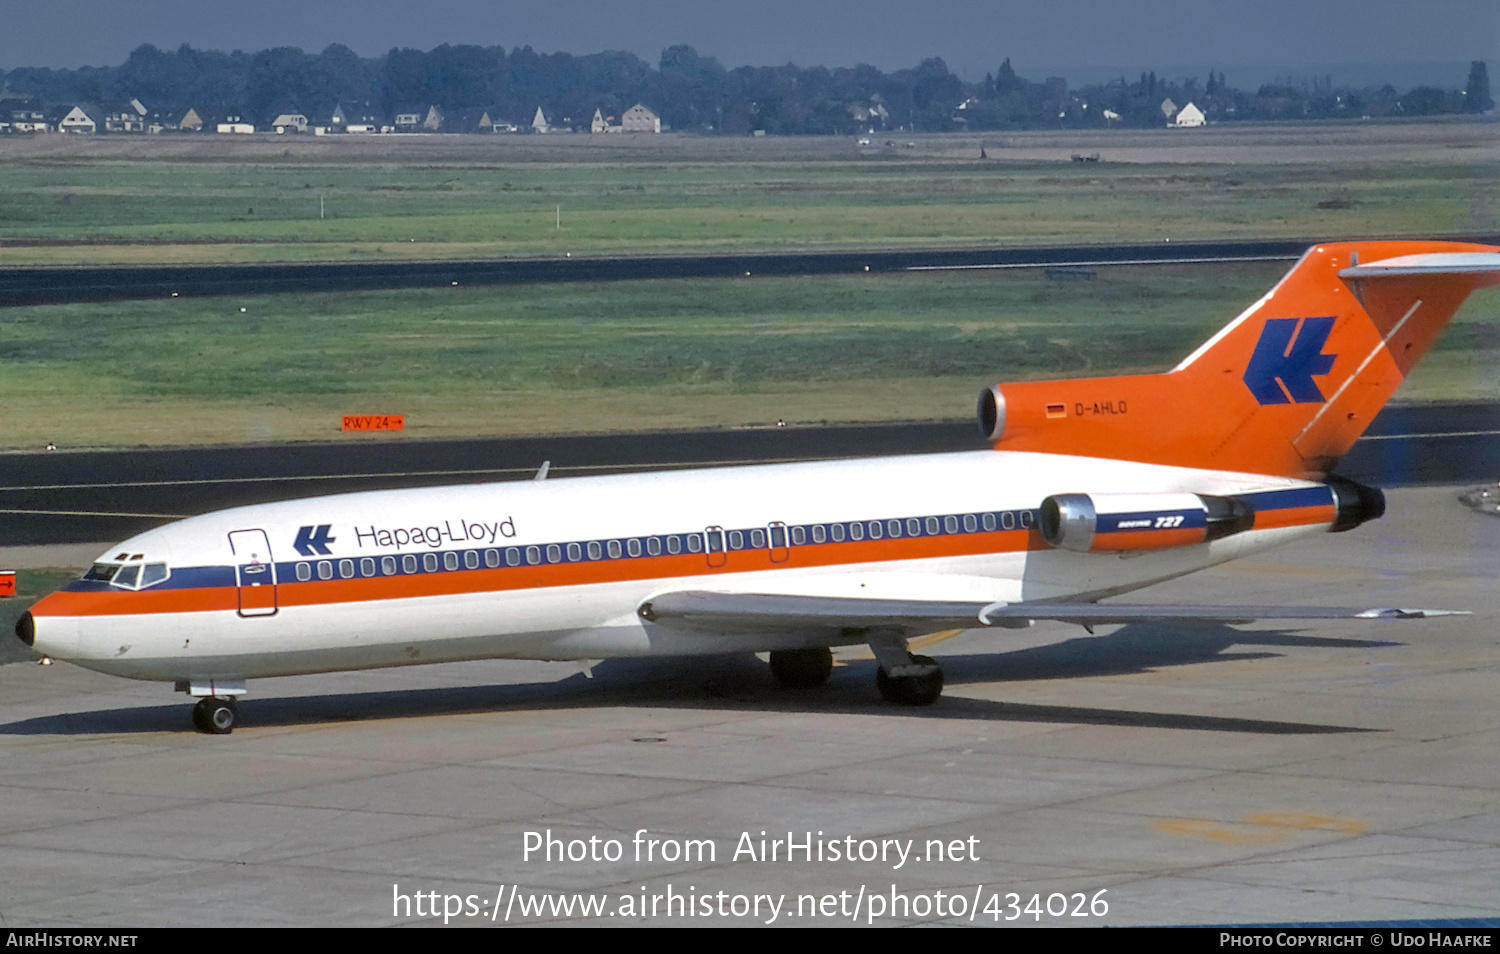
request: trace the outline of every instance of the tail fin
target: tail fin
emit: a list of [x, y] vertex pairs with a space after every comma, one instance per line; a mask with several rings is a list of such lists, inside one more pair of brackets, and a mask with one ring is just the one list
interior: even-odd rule
[[1167, 374], [1000, 384], [980, 394], [980, 423], [997, 449], [1063, 453], [1221, 470], [1321, 479], [1353, 444], [1473, 289], [1500, 283], [1500, 248], [1438, 242], [1364, 242], [1321, 245], [1310, 249], [1290, 272], [1267, 294]]

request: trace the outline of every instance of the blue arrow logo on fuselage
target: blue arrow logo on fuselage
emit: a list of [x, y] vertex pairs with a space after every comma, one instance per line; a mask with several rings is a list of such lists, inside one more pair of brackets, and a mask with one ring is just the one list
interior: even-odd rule
[[1312, 378], [1330, 373], [1338, 355], [1321, 353], [1336, 320], [1333, 316], [1272, 319], [1267, 321], [1242, 378], [1260, 405], [1296, 403], [1322, 403], [1327, 400]]
[[315, 526], [303, 526], [299, 530], [294, 543], [294, 547], [301, 556], [328, 555], [332, 552], [328, 546], [337, 539], [330, 536], [331, 525], [319, 525]]

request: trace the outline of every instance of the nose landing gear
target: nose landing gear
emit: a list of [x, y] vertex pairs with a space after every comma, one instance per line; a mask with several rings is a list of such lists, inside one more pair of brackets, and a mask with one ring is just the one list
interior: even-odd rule
[[210, 734], [230, 734], [238, 720], [237, 708], [232, 698], [223, 698], [207, 697], [200, 700], [193, 708], [192, 717], [194, 725], [199, 732]]

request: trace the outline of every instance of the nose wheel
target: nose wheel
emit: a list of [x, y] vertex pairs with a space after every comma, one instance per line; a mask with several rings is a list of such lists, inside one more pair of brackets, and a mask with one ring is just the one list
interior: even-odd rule
[[202, 699], [194, 706], [192, 716], [195, 728], [200, 732], [207, 734], [230, 734], [238, 720], [237, 708], [232, 698], [223, 698], [207, 697]]

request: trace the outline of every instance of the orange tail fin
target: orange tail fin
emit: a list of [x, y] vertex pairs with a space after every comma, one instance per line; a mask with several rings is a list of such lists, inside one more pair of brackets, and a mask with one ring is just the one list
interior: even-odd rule
[[1357, 439], [1473, 289], [1500, 283], [1500, 248], [1438, 242], [1367, 242], [1320, 245], [1310, 250], [1270, 292], [1167, 374], [1000, 384], [981, 393], [979, 420], [997, 449], [1061, 453], [1203, 468], [1321, 479]]

